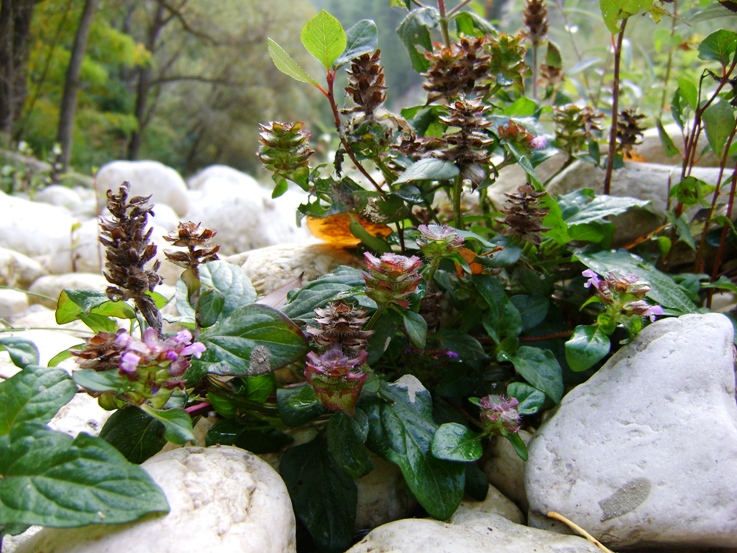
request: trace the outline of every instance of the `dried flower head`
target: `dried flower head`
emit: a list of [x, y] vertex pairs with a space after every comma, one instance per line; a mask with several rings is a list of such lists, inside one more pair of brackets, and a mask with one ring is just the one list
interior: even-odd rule
[[104, 371], [118, 368], [121, 356], [125, 349], [125, 345], [118, 343], [118, 337], [126, 331], [120, 329], [117, 333], [103, 332], [99, 332], [90, 338], [85, 338], [85, 347], [81, 350], [70, 350], [70, 352], [76, 359], [77, 364], [83, 369], [91, 369], [97, 371]]
[[542, 225], [542, 221], [548, 210], [541, 205], [540, 198], [546, 194], [544, 191], [536, 191], [529, 183], [519, 187], [515, 193], [505, 195], [509, 198], [506, 207], [501, 210], [506, 216], [500, 220], [505, 226], [503, 234], [517, 237], [524, 241], [537, 245], [541, 243], [541, 234], [545, 229]]
[[619, 117], [617, 121], [617, 130], [616, 135], [617, 147], [617, 151], [626, 158], [631, 157], [633, 148], [637, 145], [641, 143], [640, 139], [643, 135], [644, 129], [640, 124], [640, 120], [645, 118], [645, 115], [636, 113], [636, 110], [624, 110], [619, 113]]
[[595, 138], [595, 134], [602, 130], [597, 121], [605, 116], [601, 113], [597, 112], [589, 106], [581, 107], [574, 104], [568, 104], [561, 107], [554, 107], [554, 113], [553, 120], [556, 126], [555, 137], [555, 146], [566, 152], [570, 155], [582, 149], [587, 142]]
[[484, 50], [487, 39], [483, 37], [464, 37], [458, 42], [454, 42], [449, 47], [439, 46], [435, 51], [426, 51], [425, 56], [430, 62], [429, 69], [422, 75], [427, 79], [423, 87], [428, 93], [428, 103], [439, 100], [445, 103], [449, 103], [461, 96], [472, 94], [483, 97], [489, 91], [488, 73], [490, 62], [490, 57]]
[[531, 42], [533, 46], [537, 46], [541, 43], [545, 41], [548, 31], [547, 10], [544, 0], [527, 0], [523, 12], [523, 22], [525, 26], [524, 34]]
[[148, 205], [150, 197], [138, 197], [128, 198], [129, 183], [124, 182], [116, 195], [111, 190], [107, 190], [107, 207], [112, 215], [112, 219], [100, 218], [100, 242], [104, 245], [106, 261], [104, 275], [113, 286], [107, 288], [107, 295], [113, 301], [132, 299], [150, 326], [161, 332], [161, 317], [156, 305], [148, 295], [162, 280], [157, 272], [161, 262], [156, 261], [149, 270], [145, 265], [154, 258], [157, 250], [156, 246], [149, 243], [153, 228], [146, 229], [149, 214], [153, 215], [152, 206]]
[[471, 181], [473, 186], [479, 186], [486, 176], [486, 166], [491, 162], [490, 152], [495, 141], [485, 131], [492, 124], [485, 116], [489, 109], [478, 100], [470, 100], [462, 99], [452, 103], [448, 107], [448, 115], [439, 117], [442, 123], [457, 130], [453, 132], [446, 132], [443, 136], [444, 147], [439, 153], [439, 157], [456, 164], [460, 170], [462, 179]]
[[307, 326], [306, 332], [317, 346], [323, 350], [339, 349], [347, 354], [355, 356], [367, 348], [369, 338], [375, 332], [362, 330], [369, 318], [365, 309], [341, 301], [328, 303], [325, 308], [316, 308], [314, 320], [320, 327]]
[[220, 250], [220, 245], [210, 246], [209, 241], [217, 234], [215, 230], [205, 229], [200, 230], [200, 223], [196, 224], [190, 221], [188, 222], [180, 222], [176, 231], [172, 231], [163, 238], [175, 246], [188, 248], [186, 252], [179, 252], [168, 250], [164, 252], [167, 258], [173, 263], [184, 268], [193, 268], [205, 263], [219, 259], [216, 253]]
[[345, 89], [357, 106], [344, 111], [344, 113], [362, 112], [367, 117], [373, 116], [375, 110], [386, 101], [386, 89], [383, 68], [380, 64], [380, 49], [372, 53], [366, 53], [352, 60], [350, 68], [347, 72], [349, 76], [349, 82]]

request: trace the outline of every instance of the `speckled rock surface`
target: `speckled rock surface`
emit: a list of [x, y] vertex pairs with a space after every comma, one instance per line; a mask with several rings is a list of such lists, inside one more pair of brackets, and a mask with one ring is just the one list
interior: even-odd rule
[[97, 525], [74, 529], [44, 529], [17, 548], [16, 553], [287, 553], [295, 552], [295, 521], [289, 497], [283, 482], [269, 465], [257, 457], [241, 449], [231, 447], [191, 448], [176, 449], [152, 458], [141, 464], [166, 494], [171, 510], [166, 516], [150, 516], [139, 522], [120, 525]]
[[[527, 498], [524, 486], [524, 476], [525, 462], [516, 453], [509, 441], [500, 437], [495, 437], [487, 450], [488, 459], [484, 462], [483, 469], [490, 483], [526, 513], [528, 508]], [[533, 434], [525, 430], [520, 430], [519, 435], [526, 444]]]
[[735, 401], [735, 366], [732, 323], [720, 313], [665, 319], [646, 327], [632, 343], [622, 348], [588, 381], [567, 394], [553, 417], [540, 427], [528, 446], [530, 457], [526, 469], [526, 489], [530, 505], [529, 524], [540, 527], [553, 527], [543, 514], [558, 510], [612, 548], [696, 546], [728, 547], [737, 544], [737, 405]]

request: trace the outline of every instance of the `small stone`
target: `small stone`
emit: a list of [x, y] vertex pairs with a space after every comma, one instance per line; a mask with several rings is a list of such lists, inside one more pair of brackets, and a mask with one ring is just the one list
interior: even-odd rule
[[526, 470], [526, 487], [530, 506], [529, 523], [538, 527], [554, 527], [544, 516], [549, 511], [560, 512], [611, 548], [656, 547], [729, 547], [737, 542], [737, 405], [735, 401], [735, 365], [732, 322], [723, 315], [713, 313], [664, 319], [645, 328], [631, 343], [623, 347], [591, 378], [568, 393], [554, 416], [542, 425], [529, 443], [529, 459]]
[[38, 278], [48, 273], [39, 262], [19, 252], [0, 247], [0, 286], [18, 287], [25, 289], [29, 286]]
[[492, 485], [489, 485], [487, 496], [483, 501], [476, 501], [471, 499], [465, 498], [449, 521], [454, 524], [459, 524], [476, 513], [481, 513], [499, 515], [512, 522], [519, 524], [524, 524], [525, 520], [525, 516], [521, 510], [508, 498]]
[[[483, 465], [483, 469], [490, 483], [526, 513], [528, 509], [528, 503], [524, 485], [524, 475], [525, 463], [516, 452], [508, 440], [500, 437], [494, 437], [487, 453], [489, 457]], [[529, 441], [532, 434], [526, 430], [520, 430], [519, 435], [526, 445]]]
[[10, 289], [0, 289], [0, 318], [5, 319], [23, 313], [29, 306], [27, 293]]
[[138, 522], [118, 525], [97, 525], [71, 529], [44, 529], [17, 548], [16, 553], [152, 553], [295, 553], [295, 520], [286, 486], [276, 472], [266, 463], [254, 455], [236, 447], [216, 446], [208, 448], [192, 447], [176, 449], [153, 457], [141, 465], [164, 491], [171, 509], [167, 515], [146, 517]]
[[531, 553], [601, 553], [599, 549], [582, 538], [574, 536], [567, 536], [516, 524], [499, 515], [479, 512], [468, 512], [462, 518], [462, 522], [458, 524], [447, 523], [429, 519], [405, 519], [386, 524], [373, 530], [361, 541], [349, 549], [346, 553]]

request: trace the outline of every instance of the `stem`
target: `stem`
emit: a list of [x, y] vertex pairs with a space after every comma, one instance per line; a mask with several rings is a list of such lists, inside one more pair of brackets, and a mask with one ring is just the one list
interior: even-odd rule
[[454, 183], [453, 192], [453, 202], [454, 222], [455, 228], [462, 229], [461, 199], [463, 187], [463, 180], [460, 174], [456, 178]]
[[573, 335], [573, 330], [566, 330], [568, 331], [563, 331], [552, 333], [534, 336], [520, 336], [519, 339], [520, 342], [529, 342], [542, 341], [552, 339], [556, 339], [567, 338]]
[[662, 118], [666, 103], [668, 83], [670, 78], [674, 54], [674, 50], [672, 44], [672, 38], [674, 37], [678, 10], [678, 0], [673, 0], [673, 11], [671, 28], [670, 32], [671, 44], [669, 48], [669, 51], [663, 85], [663, 91], [659, 114], [659, 118]]
[[440, 23], [443, 40], [446, 46], [446, 47], [450, 47], [451, 42], [450, 41], [449, 30], [446, 9], [445, 0], [437, 0], [439, 15], [440, 13]]
[[453, 15], [469, 4], [470, 4], [472, 0], [463, 0], [462, 2], [455, 7], [448, 11], [448, 16], [452, 16]]
[[625, 29], [628, 18], [622, 19], [621, 29], [617, 36], [617, 42], [614, 48], [614, 73], [612, 87], [612, 92], [613, 96], [612, 103], [612, 121], [611, 125], [609, 149], [604, 184], [604, 194], [609, 196], [611, 189], [611, 182], [616, 150], [616, 142], [618, 115], [620, 80], [621, 52]]
[[[560, 12], [564, 22], [566, 30], [570, 38], [572, 46], [578, 60], [582, 62], [583, 56], [579, 49], [573, 34], [571, 31], [571, 27], [566, 13], [562, 4], [562, 0], [555, 0], [556, 5]], [[585, 89], [588, 91], [589, 96], [589, 100], [593, 102], [594, 98], [591, 93], [587, 76], [585, 72], [582, 72], [581, 74]]]
[[364, 330], [371, 330], [385, 310], [386, 310], [387, 304], [380, 304], [374, 313], [364, 327]]
[[205, 401], [200, 403], [190, 406], [184, 409], [191, 418], [193, 418], [209, 411], [212, 410], [212, 406], [209, 401]]
[[[730, 229], [729, 224], [724, 224], [720, 241], [712, 271], [712, 281], [717, 280], [718, 271], [721, 264], [724, 253], [725, 245]], [[733, 172], [729, 200], [727, 206], [726, 216], [728, 220], [732, 220], [732, 212], [735, 199], [735, 195], [737, 188], [737, 164], [736, 162]], [[710, 303], [711, 297], [711, 292], [708, 299]]]
[[539, 46], [536, 42], [533, 46], [532, 81], [532, 97], [534, 101], [538, 102], [538, 50]]
[[351, 160], [354, 165], [384, 198], [385, 194], [381, 187], [372, 177], [359, 161], [356, 159], [355, 155], [347, 141], [346, 137], [343, 130], [338, 107], [335, 98], [334, 91], [335, 71], [328, 71], [327, 78], [328, 90], [326, 94], [333, 114], [334, 123], [344, 150]]

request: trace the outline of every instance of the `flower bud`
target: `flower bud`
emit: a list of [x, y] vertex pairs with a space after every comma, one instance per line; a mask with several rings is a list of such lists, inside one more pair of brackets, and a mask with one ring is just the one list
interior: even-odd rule
[[488, 432], [502, 436], [519, 432], [521, 416], [518, 410], [519, 402], [516, 398], [508, 398], [498, 395], [489, 395], [479, 400], [479, 404], [481, 408], [480, 418], [482, 423], [486, 428]]
[[369, 373], [362, 372], [361, 368], [368, 356], [367, 352], [363, 351], [353, 358], [346, 357], [340, 349], [332, 349], [319, 356], [313, 352], [307, 354], [306, 366], [304, 374], [307, 381], [313, 388], [320, 401], [330, 410], [344, 413], [350, 416], [355, 415], [355, 407]]
[[381, 305], [393, 303], [403, 308], [410, 306], [407, 298], [415, 292], [421, 280], [419, 269], [422, 263], [419, 257], [414, 256], [408, 257], [391, 253], [385, 253], [379, 259], [367, 252], [364, 255], [367, 262], [368, 274], [364, 273], [363, 277], [366, 283], [366, 295]]

